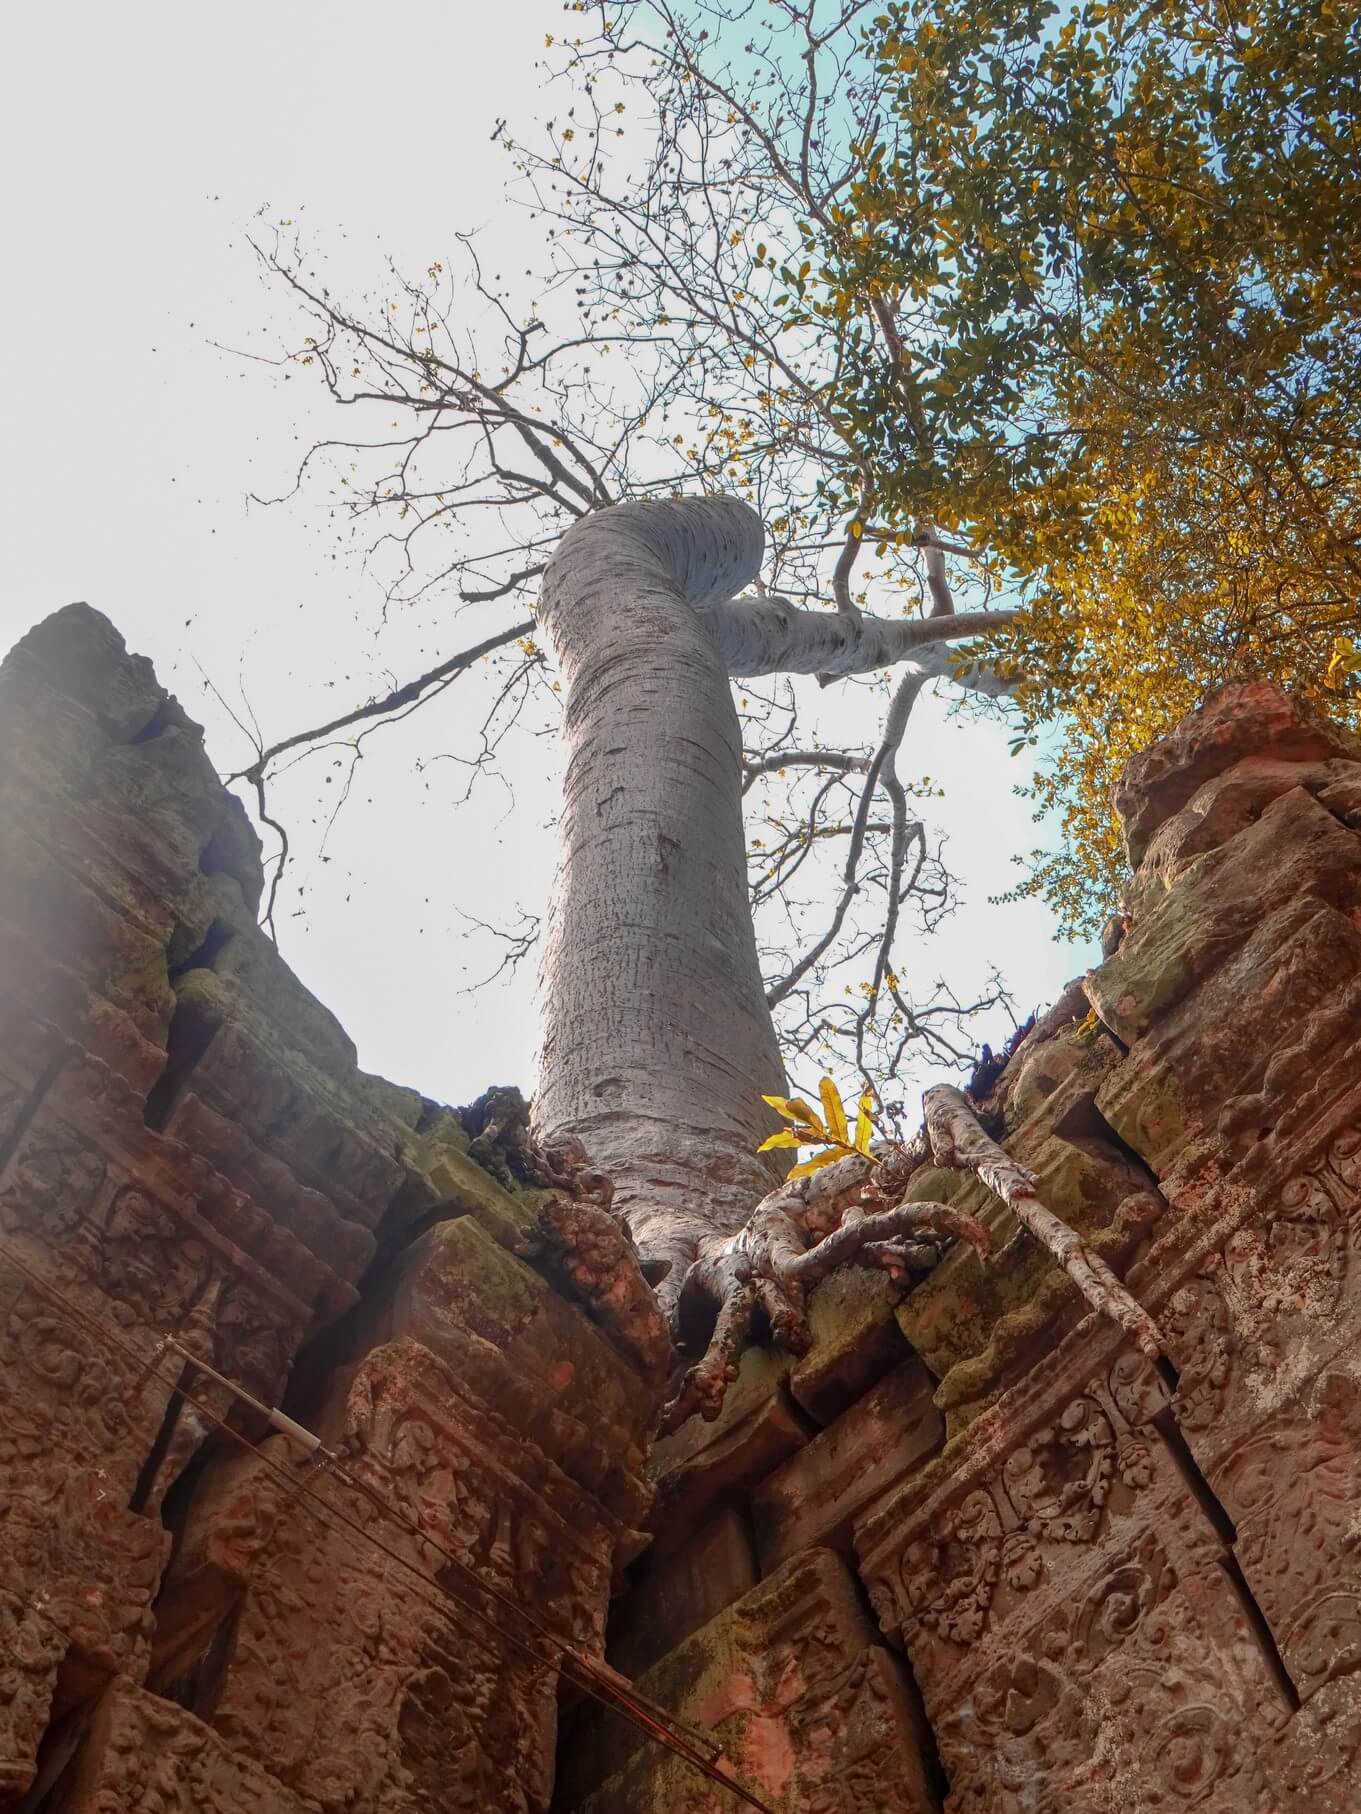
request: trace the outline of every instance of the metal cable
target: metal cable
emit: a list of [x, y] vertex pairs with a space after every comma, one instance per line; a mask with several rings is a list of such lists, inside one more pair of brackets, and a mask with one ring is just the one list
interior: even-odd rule
[[[278, 1410], [268, 1407], [171, 1337], [161, 1337], [149, 1361], [100, 1318], [84, 1310], [9, 1249], [3, 1257], [77, 1325], [139, 1366], [138, 1393], [154, 1378], [260, 1462], [290, 1489], [290, 1503], [304, 1504], [322, 1526], [334, 1532], [338, 1525], [412, 1574], [423, 1590], [433, 1585], [443, 1613], [452, 1605], [479, 1622], [491, 1635], [516, 1647], [539, 1669], [556, 1667], [603, 1705], [614, 1710], [759, 1814], [775, 1812], [720, 1767], [721, 1748], [699, 1734], [691, 1734], [675, 1716], [641, 1694], [618, 1672], [579, 1651], [512, 1598], [478, 1576], [475, 1570], [351, 1471], [316, 1436]], [[207, 1373], [307, 1453], [324, 1458], [325, 1471], [367, 1499], [385, 1519], [432, 1548], [478, 1591], [530, 1628], [554, 1653], [545, 1658], [527, 1638], [496, 1623], [488, 1613], [441, 1581], [432, 1581], [413, 1563], [335, 1505], [319, 1497], [304, 1477], [297, 1479], [183, 1384], [183, 1375], [171, 1381], [157, 1369], [160, 1356], [172, 1349], [187, 1363]], [[437, 1604], [422, 1590], [426, 1604]]]

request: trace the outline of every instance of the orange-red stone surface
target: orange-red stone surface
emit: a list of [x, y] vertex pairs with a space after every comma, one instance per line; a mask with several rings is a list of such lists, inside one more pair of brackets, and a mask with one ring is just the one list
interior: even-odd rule
[[[255, 923], [262, 878], [255, 841], [180, 710], [98, 614], [76, 606], [38, 627], [0, 668], [0, 1810], [5, 1814], [474, 1814], [721, 1814], [734, 1798], [573, 1689], [525, 1648], [517, 1608], [584, 1651], [612, 1650], [778, 1814], [1356, 1814], [1361, 1786], [1361, 760], [1269, 687], [1230, 686], [1127, 770], [1118, 797], [1136, 869], [1121, 944], [1011, 1060], [992, 1102], [1007, 1145], [1038, 1172], [1046, 1199], [1119, 1269], [1166, 1335], [1161, 1369], [1133, 1354], [972, 1179], [932, 1170], [912, 1186], [986, 1215], [1002, 1249], [987, 1265], [958, 1254], [896, 1306], [878, 1280], [822, 1288], [807, 1360], [751, 1351], [716, 1425], [692, 1424], [648, 1451], [657, 1386], [565, 1290], [560, 1255], [544, 1259], [537, 1199], [486, 1174], [453, 1113], [360, 1072], [346, 1035], [293, 978]], [[320, 1433], [351, 1477], [316, 1465], [160, 1343], [165, 1336]]]
[[[553, 1779], [557, 1672], [523, 1647], [522, 1606], [557, 1638], [600, 1651], [613, 1571], [638, 1552], [652, 1495], [640, 1472], [657, 1390], [533, 1265], [539, 1200], [501, 1186], [468, 1157], [469, 1138], [453, 1113], [359, 1071], [345, 1033], [286, 969], [255, 920], [262, 880], [255, 836], [203, 753], [200, 734], [101, 616], [77, 605], [38, 626], [0, 667], [0, 1809], [35, 1814], [274, 1810], [546, 1809]], [[186, 1352], [318, 1430], [397, 1520], [323, 1470], [183, 1358]], [[224, 1415], [258, 1454], [214, 1428]]]

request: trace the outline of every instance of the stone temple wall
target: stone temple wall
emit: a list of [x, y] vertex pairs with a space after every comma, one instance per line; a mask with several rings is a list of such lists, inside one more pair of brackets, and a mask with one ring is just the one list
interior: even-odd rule
[[[1270, 687], [1229, 687], [1127, 770], [1118, 799], [1135, 868], [1119, 947], [1044, 1017], [1003, 1076], [1007, 1147], [1040, 1175], [1042, 1197], [1116, 1267], [1162, 1326], [1168, 1360], [1153, 1367], [1086, 1305], [997, 1202], [961, 1173], [919, 1174], [912, 1195], [965, 1203], [993, 1227], [995, 1257], [956, 1251], [906, 1298], [851, 1274], [827, 1281], [814, 1298], [815, 1349], [801, 1361], [750, 1352], [719, 1421], [688, 1426], [656, 1447], [657, 1540], [612, 1611], [609, 1655], [669, 1705], [718, 1733], [738, 1770], [783, 1814], [1175, 1814], [1355, 1814], [1361, 1803], [1361, 752], [1305, 721]], [[720, 1814], [723, 1792], [684, 1781], [672, 1762], [587, 1713], [565, 1735], [557, 1805], [565, 1814]]]
[[[1008, 1148], [1039, 1173], [1043, 1197], [1120, 1271], [1165, 1332], [1167, 1361], [1144, 1362], [974, 1183], [954, 1172], [919, 1176], [914, 1194], [966, 1203], [994, 1229], [994, 1258], [954, 1252], [906, 1297], [870, 1274], [832, 1277], [814, 1293], [809, 1355], [749, 1351], [720, 1418], [648, 1446], [658, 1389], [565, 1289], [545, 1247], [545, 1198], [479, 1166], [456, 1114], [359, 1071], [344, 1032], [293, 978], [255, 922], [262, 881], [255, 839], [180, 709], [97, 613], [75, 606], [40, 625], [0, 667], [0, 1814], [446, 1814], [727, 1814], [734, 1796], [559, 1681], [517, 1623], [517, 1606], [719, 1741], [728, 1767], [778, 1814], [1353, 1814], [1361, 1805], [1361, 1287], [1361, 758], [1263, 686], [1228, 688], [1131, 767], [1119, 795], [1134, 870], [1122, 938], [1019, 1046], [997, 1087]], [[192, 1355], [317, 1433], [344, 1461], [340, 1479], [185, 1358]]]
[[[504, 1186], [475, 1163], [456, 1114], [359, 1071], [346, 1035], [283, 965], [255, 921], [262, 880], [256, 841], [239, 805], [219, 786], [196, 729], [101, 616], [77, 605], [40, 624], [0, 667], [0, 1810], [37, 1814], [293, 1814], [298, 1811], [544, 1810], [552, 1790], [558, 1688], [497, 1592], [585, 1651], [599, 1651], [613, 1576], [637, 1551], [652, 1492], [640, 1475], [657, 1393], [535, 1266], [540, 1197]], [[319, 1434], [373, 1499], [332, 1476], [184, 1358], [186, 1352]], [[469, 1612], [464, 1564], [487, 1589]]]

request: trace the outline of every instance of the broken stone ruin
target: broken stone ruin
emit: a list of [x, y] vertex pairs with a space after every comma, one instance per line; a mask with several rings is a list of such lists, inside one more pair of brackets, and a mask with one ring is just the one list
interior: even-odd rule
[[808, 1353], [749, 1348], [717, 1418], [653, 1437], [667, 1382], [574, 1282], [558, 1196], [487, 1135], [488, 1124], [361, 1072], [343, 1028], [295, 979], [256, 922], [262, 882], [256, 838], [184, 713], [99, 613], [74, 605], [34, 628], [0, 668], [0, 1810], [14, 1814], [725, 1814], [746, 1805], [788, 1814], [1357, 1814], [1361, 1783], [1361, 754], [1265, 684], [1227, 686], [1127, 769], [1117, 796], [1133, 875], [1116, 948], [1043, 1016], [988, 1087], [1002, 1144], [1157, 1322], [1166, 1357], [1150, 1361], [969, 1174], [924, 1169], [909, 1194], [971, 1210], [993, 1233], [991, 1259], [960, 1243], [908, 1293], [882, 1273], [835, 1272], [814, 1290]]

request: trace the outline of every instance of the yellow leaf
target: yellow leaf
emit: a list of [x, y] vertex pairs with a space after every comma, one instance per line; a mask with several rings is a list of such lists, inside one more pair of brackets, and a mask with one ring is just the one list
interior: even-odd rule
[[778, 1148], [797, 1148], [805, 1142], [795, 1130], [786, 1128], [770, 1136], [755, 1150], [759, 1153]]
[[1352, 639], [1338, 636], [1333, 640], [1331, 657], [1324, 678], [1324, 684], [1331, 690], [1337, 690], [1342, 686], [1344, 677], [1361, 669], [1361, 655]]
[[837, 1087], [831, 1078], [825, 1077], [820, 1080], [819, 1091], [828, 1129], [833, 1138], [843, 1144], [849, 1143], [849, 1131], [844, 1108]]
[[854, 1144], [857, 1151], [869, 1155], [874, 1132], [873, 1113], [873, 1096], [867, 1092], [859, 1097], [857, 1121]]
[[848, 1156], [846, 1150], [837, 1146], [833, 1146], [815, 1155], [811, 1158], [791, 1168], [786, 1176], [789, 1181], [810, 1175], [839, 1159]]
[[810, 1105], [802, 1099], [791, 1099], [765, 1094], [762, 1099], [788, 1121], [811, 1130], [820, 1138], [831, 1138]]

